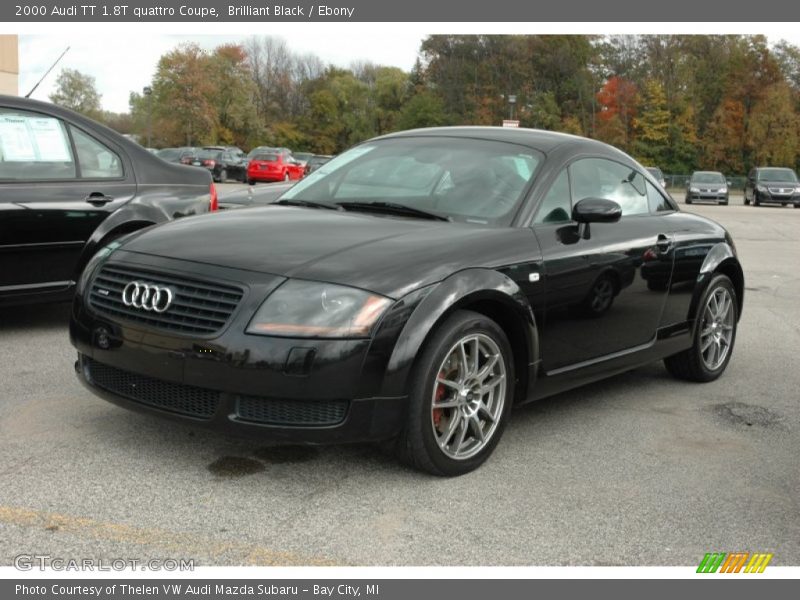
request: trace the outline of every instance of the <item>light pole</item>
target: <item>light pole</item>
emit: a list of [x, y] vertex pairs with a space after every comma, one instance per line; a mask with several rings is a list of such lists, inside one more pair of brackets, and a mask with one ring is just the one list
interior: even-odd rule
[[143, 94], [147, 99], [147, 146], [148, 148], [152, 147], [151, 134], [151, 108], [152, 102], [151, 98], [152, 94], [152, 88], [149, 86], [145, 86], [143, 89]]
[[510, 108], [510, 120], [514, 121], [514, 108], [517, 100], [517, 96], [512, 94], [513, 95], [508, 95], [508, 100]]

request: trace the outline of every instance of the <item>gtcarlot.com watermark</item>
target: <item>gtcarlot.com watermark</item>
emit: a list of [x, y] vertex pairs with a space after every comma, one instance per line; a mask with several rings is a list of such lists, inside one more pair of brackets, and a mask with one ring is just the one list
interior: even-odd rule
[[21, 554], [14, 557], [13, 565], [17, 570], [24, 571], [38, 570], [69, 571], [124, 571], [128, 570], [141, 571], [194, 571], [194, 559], [179, 559], [171, 558], [153, 559], [121, 558], [105, 559], [83, 558], [64, 558], [43, 554]]

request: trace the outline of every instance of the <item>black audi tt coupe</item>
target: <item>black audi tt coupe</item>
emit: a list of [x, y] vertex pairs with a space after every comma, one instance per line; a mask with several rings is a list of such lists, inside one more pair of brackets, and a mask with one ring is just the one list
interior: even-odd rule
[[79, 354], [75, 370], [92, 392], [120, 405], [226, 431], [249, 432], [266, 439], [296, 443], [385, 441], [406, 463], [438, 475], [458, 475], [476, 468], [490, 455], [500, 439], [512, 407], [662, 359], [674, 376], [703, 383], [721, 376], [730, 361], [743, 300], [744, 278], [730, 235], [716, 222], [682, 211], [640, 164], [611, 146], [583, 138], [535, 130], [459, 127], [407, 131], [367, 141], [338, 156], [287, 191], [273, 205], [183, 219], [135, 233], [99, 251], [79, 280], [69, 331]]

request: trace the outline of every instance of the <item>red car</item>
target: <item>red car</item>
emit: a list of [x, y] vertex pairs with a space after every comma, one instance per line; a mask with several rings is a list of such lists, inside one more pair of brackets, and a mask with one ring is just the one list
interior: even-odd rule
[[299, 180], [305, 175], [305, 169], [304, 165], [298, 162], [290, 154], [276, 153], [266, 153], [264, 154], [257, 154], [249, 161], [247, 172], [248, 182], [252, 185], [259, 181], [264, 182]]

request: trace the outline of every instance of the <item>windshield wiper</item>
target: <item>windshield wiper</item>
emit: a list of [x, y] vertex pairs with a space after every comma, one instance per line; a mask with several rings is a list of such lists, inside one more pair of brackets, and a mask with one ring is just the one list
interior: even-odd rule
[[321, 208], [333, 210], [342, 210], [342, 208], [336, 205], [322, 202], [298, 199], [282, 199], [272, 203], [275, 204], [289, 206], [300, 206], [312, 208]]
[[337, 202], [336, 204], [346, 210], [358, 211], [359, 210], [369, 211], [406, 216], [411, 216], [435, 220], [448, 222], [452, 221], [451, 217], [405, 205], [397, 203], [381, 201], [369, 202]]

